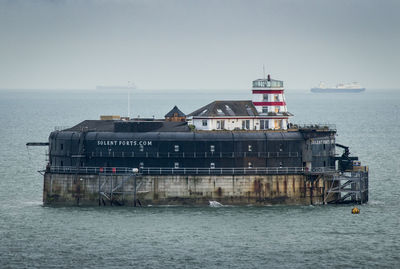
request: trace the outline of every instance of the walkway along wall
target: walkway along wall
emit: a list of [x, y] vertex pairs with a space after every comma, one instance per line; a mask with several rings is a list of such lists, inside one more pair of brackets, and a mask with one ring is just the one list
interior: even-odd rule
[[136, 206], [159, 205], [208, 205], [209, 201], [217, 201], [225, 205], [264, 205], [275, 204], [298, 205], [323, 204], [337, 199], [338, 194], [331, 194], [327, 196], [327, 191], [333, 187], [334, 181], [327, 180], [330, 175], [323, 175], [311, 178], [304, 175], [208, 175], [165, 175], [159, 176], [151, 175], [135, 176], [131, 175], [73, 174], [60, 174], [47, 172], [44, 176], [44, 186], [43, 201], [45, 205], [97, 205], [104, 206], [115, 205]]

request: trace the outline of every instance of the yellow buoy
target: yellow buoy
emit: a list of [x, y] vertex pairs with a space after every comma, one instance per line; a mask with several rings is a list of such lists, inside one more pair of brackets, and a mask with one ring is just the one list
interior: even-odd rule
[[359, 214], [360, 212], [360, 210], [356, 207], [355, 206], [352, 210], [352, 214]]

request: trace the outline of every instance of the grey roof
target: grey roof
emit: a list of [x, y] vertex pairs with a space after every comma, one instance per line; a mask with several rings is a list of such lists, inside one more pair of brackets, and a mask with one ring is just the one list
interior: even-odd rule
[[166, 114], [165, 117], [174, 117], [174, 114], [177, 113], [177, 117], [186, 117], [186, 115], [176, 106], [174, 106], [173, 109]]
[[230, 117], [239, 116], [258, 116], [257, 111], [251, 100], [236, 100], [232, 101], [215, 101], [195, 111], [187, 116], [203, 116], [207, 117], [212, 116], [216, 117], [221, 116], [232, 116]]
[[63, 130], [64, 131], [82, 131], [87, 130], [94, 131], [98, 131], [113, 132], [114, 130], [114, 120], [85, 120], [70, 128]]
[[167, 122], [163, 120], [145, 121], [147, 120], [142, 121], [132, 120], [133, 121], [110, 120], [86, 120], [70, 128], [63, 130], [64, 131], [85, 131], [108, 132], [189, 132], [190, 130], [186, 122]]

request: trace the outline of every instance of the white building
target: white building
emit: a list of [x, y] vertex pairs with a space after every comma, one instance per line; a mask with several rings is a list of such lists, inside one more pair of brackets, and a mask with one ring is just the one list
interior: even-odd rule
[[245, 130], [269, 130], [267, 129], [278, 130], [287, 129], [289, 122], [289, 117], [293, 115], [287, 111], [286, 103], [284, 95], [283, 82], [271, 79], [269, 74], [267, 79], [260, 79], [253, 81], [252, 95], [253, 95], [252, 101], [248, 100], [244, 101], [215, 101], [189, 114], [187, 118], [189, 124], [194, 125], [197, 130], [236, 130], [240, 129]]

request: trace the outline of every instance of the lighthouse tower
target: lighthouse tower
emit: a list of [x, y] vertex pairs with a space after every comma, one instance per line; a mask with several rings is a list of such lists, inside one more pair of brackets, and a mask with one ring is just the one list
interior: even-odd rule
[[272, 129], [276, 130], [283, 129], [287, 129], [289, 122], [289, 117], [293, 115], [287, 111], [286, 103], [284, 94], [283, 81], [271, 79], [270, 75], [268, 74], [267, 78], [257, 80], [253, 81], [252, 94], [253, 98], [252, 99], [253, 103], [256, 108], [259, 115], [260, 121], [260, 129]]

